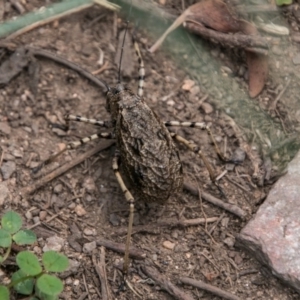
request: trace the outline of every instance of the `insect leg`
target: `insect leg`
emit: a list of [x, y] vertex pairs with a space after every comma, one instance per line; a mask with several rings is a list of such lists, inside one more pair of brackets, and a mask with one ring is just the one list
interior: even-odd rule
[[50, 163], [63, 153], [68, 150], [74, 149], [84, 144], [97, 139], [100, 138], [112, 139], [114, 138], [114, 134], [112, 133], [98, 133], [85, 137], [77, 141], [71, 142], [64, 147], [63, 149], [51, 156], [45, 160], [32, 170], [34, 174], [38, 172], [46, 165]]
[[128, 271], [129, 261], [129, 249], [132, 231], [133, 222], [134, 210], [134, 199], [131, 193], [130, 192], [127, 188], [123, 180], [119, 171], [119, 161], [120, 157], [118, 152], [117, 150], [113, 159], [112, 167], [118, 182], [125, 197], [130, 206], [130, 210], [128, 228], [125, 250], [123, 269], [124, 276], [126, 276]]
[[205, 124], [207, 123], [199, 122], [189, 122], [171, 121], [167, 121], [163, 124], [167, 127], [173, 126], [186, 127], [196, 128], [205, 129], [210, 137], [213, 143], [217, 154], [221, 160], [227, 162], [228, 160], [221, 151], [218, 146], [212, 133], [211, 132], [210, 128]]
[[145, 75], [145, 71], [144, 64], [139, 47], [137, 43], [133, 37], [133, 42], [136, 53], [138, 57], [139, 69], [139, 73], [138, 90], [137, 95], [141, 97], [143, 95], [143, 91]]
[[69, 127], [69, 121], [71, 121], [82, 122], [91, 124], [102, 127], [110, 128], [113, 126], [111, 122], [112, 121], [102, 121], [94, 119], [90, 119], [82, 116], [74, 115], [70, 115], [68, 114], [64, 116], [67, 126], [68, 129]]
[[176, 133], [170, 132], [170, 133], [172, 137], [173, 138], [179, 142], [185, 145], [192, 151], [200, 156], [204, 163], [209, 173], [211, 179], [214, 183], [216, 177], [214, 173], [214, 171], [207, 159], [198, 146], [194, 144], [194, 142], [189, 141], [178, 135]]

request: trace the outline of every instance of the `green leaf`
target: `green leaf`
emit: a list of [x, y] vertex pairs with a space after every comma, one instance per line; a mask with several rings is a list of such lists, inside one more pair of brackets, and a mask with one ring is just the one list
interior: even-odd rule
[[8, 288], [2, 285], [0, 285], [0, 299], [3, 300], [9, 300], [9, 292]]
[[29, 230], [20, 230], [20, 231], [16, 233], [13, 237], [13, 240], [19, 245], [27, 245], [32, 244], [37, 240], [36, 235], [33, 231]]
[[40, 292], [47, 295], [48, 296], [56, 296], [60, 294], [63, 290], [63, 284], [61, 280], [55, 276], [47, 274], [43, 274], [42, 276], [37, 279], [36, 286]]
[[11, 243], [12, 243], [12, 239], [10, 234], [7, 230], [3, 229], [0, 229], [0, 247], [6, 248], [10, 247]]
[[48, 251], [43, 254], [42, 259], [45, 269], [50, 272], [60, 272], [64, 271], [68, 268], [69, 264], [68, 258], [64, 255], [56, 252], [57, 251]]
[[291, 0], [276, 0], [276, 4], [279, 6], [283, 5], [287, 5], [292, 4], [293, 1]]
[[39, 263], [37, 256], [29, 251], [22, 251], [16, 256], [16, 260], [17, 264], [21, 270], [23, 270], [27, 275], [31, 275], [34, 276], [39, 274], [42, 272], [42, 268], [40, 264]]
[[1, 224], [3, 229], [6, 229], [9, 233], [13, 234], [15, 233], [21, 228], [22, 224], [22, 220], [20, 216], [20, 215], [13, 211], [8, 211], [8, 212], [4, 214], [1, 220]]
[[[21, 281], [12, 287], [19, 293], [24, 295], [28, 295], [32, 294], [34, 285], [34, 279], [32, 278]], [[18, 280], [26, 277], [27, 275], [26, 273], [21, 270], [16, 271], [18, 272], [13, 273], [12, 278], [11, 276], [12, 282], [16, 282]]]

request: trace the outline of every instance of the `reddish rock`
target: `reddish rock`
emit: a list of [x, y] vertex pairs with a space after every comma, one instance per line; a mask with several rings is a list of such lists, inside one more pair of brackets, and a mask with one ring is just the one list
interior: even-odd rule
[[289, 164], [287, 173], [283, 177], [279, 179], [270, 192], [266, 200], [261, 206], [254, 217], [243, 229], [237, 239], [239, 245], [247, 249], [262, 263], [270, 268], [273, 274], [295, 289], [300, 293], [300, 153], [298, 153], [294, 159]]

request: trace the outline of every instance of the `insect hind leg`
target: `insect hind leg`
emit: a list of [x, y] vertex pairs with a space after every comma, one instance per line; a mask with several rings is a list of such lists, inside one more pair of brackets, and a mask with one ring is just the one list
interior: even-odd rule
[[163, 124], [167, 127], [175, 126], [180, 127], [201, 128], [199, 129], [206, 130], [211, 139], [212, 142], [214, 146], [216, 152], [218, 156], [222, 161], [227, 162], [229, 161], [221, 151], [217, 144], [213, 135], [210, 129], [205, 122], [189, 122], [171, 121], [167, 121]]
[[68, 143], [63, 149], [51, 156], [45, 160], [32, 170], [34, 174], [38, 173], [42, 168], [52, 162], [59, 156], [63, 153], [68, 150], [74, 149], [84, 144], [89, 142], [100, 138], [111, 139], [115, 138], [114, 134], [113, 133], [109, 133], [103, 132], [105, 133], [98, 133], [79, 139], [79, 140]]

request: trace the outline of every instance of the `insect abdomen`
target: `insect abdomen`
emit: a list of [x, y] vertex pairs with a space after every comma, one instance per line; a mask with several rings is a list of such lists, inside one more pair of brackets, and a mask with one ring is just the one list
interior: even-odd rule
[[120, 150], [122, 168], [132, 184], [132, 188], [137, 192], [139, 198], [144, 201], [165, 202], [171, 194], [180, 191], [183, 181], [182, 168], [178, 153], [167, 128], [162, 124], [152, 110], [141, 99], [134, 105], [127, 106], [123, 103], [120, 108], [120, 112], [116, 126], [116, 133], [117, 143]]

